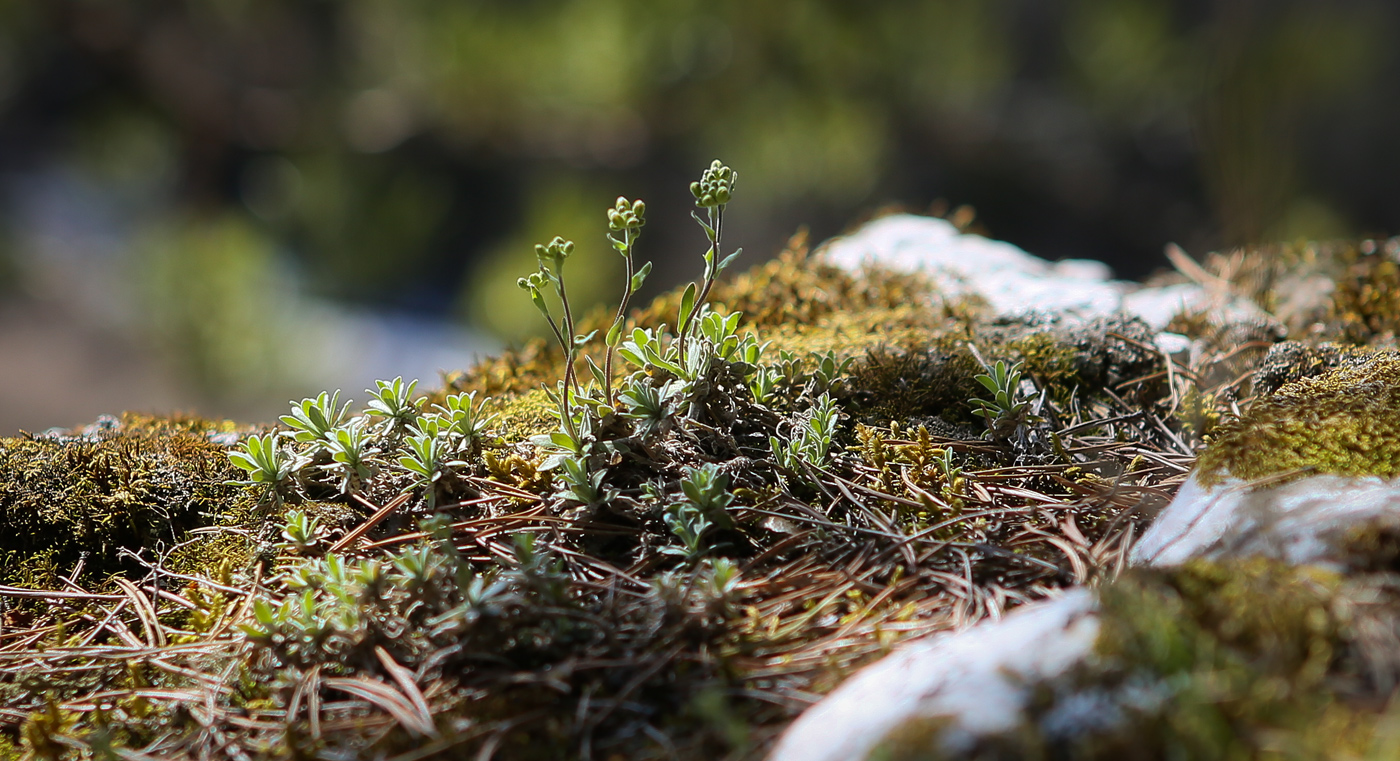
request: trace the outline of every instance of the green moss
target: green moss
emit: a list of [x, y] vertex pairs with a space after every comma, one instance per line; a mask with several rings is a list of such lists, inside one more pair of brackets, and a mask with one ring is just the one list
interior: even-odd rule
[[1386, 354], [1363, 364], [1338, 368], [1326, 374], [1286, 384], [1274, 394], [1255, 403], [1239, 420], [1222, 426], [1217, 439], [1200, 456], [1197, 476], [1206, 484], [1218, 483], [1227, 475], [1248, 480], [1293, 473], [1299, 475], [1320, 473], [1355, 476], [1372, 475], [1387, 477], [1400, 476], [1400, 450], [1393, 444], [1400, 439], [1400, 357]]
[[225, 433], [226, 424], [186, 419], [156, 419], [129, 415], [116, 430], [77, 436], [0, 439], [0, 559], [0, 583], [41, 582], [39, 564], [69, 573], [82, 557], [87, 575], [95, 578], [127, 566], [120, 551], [175, 545], [186, 538], [189, 529], [208, 524], [238, 502], [239, 489], [222, 483], [238, 475], [229, 463], [225, 447], [211, 440], [210, 434]]
[[[1342, 271], [1334, 279], [1336, 284], [1326, 322], [1337, 338], [1357, 344], [1367, 345], [1393, 338], [1400, 329], [1400, 265], [1389, 251], [1382, 253], [1374, 241], [1361, 246], [1349, 245], [1332, 252], [1335, 264]], [[1384, 248], [1393, 249], [1393, 241]]]

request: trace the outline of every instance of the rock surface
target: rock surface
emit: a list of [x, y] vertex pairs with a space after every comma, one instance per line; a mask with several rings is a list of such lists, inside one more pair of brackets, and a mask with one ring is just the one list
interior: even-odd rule
[[1089, 655], [1099, 631], [1095, 595], [1082, 587], [1055, 599], [1027, 606], [1002, 619], [963, 631], [912, 641], [848, 680], [791, 726], [770, 757], [771, 761], [833, 761], [866, 758], [904, 724], [921, 719], [946, 722], [936, 739], [936, 752], [951, 755], [970, 749], [979, 737], [1016, 728], [1021, 719], [1035, 682], [1057, 676]]

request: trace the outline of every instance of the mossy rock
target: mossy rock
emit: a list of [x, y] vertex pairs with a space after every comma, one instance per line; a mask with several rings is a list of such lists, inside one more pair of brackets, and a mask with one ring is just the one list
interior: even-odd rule
[[113, 572], [135, 572], [139, 566], [123, 554], [170, 548], [188, 539], [190, 529], [215, 524], [246, 501], [242, 488], [224, 483], [241, 475], [229, 462], [225, 439], [235, 431], [232, 425], [187, 418], [152, 418], [128, 414], [114, 424], [74, 435], [47, 435], [0, 439], [0, 583], [51, 587], [82, 563], [83, 578], [100, 579]]
[[1400, 470], [1400, 368], [1400, 354], [1385, 352], [1343, 360], [1343, 355], [1336, 355], [1336, 368], [1314, 376], [1309, 369], [1298, 372], [1302, 376], [1256, 402], [1239, 420], [1223, 425], [1198, 462], [1198, 480], [1209, 487], [1228, 476], [1252, 482], [1271, 477], [1296, 477], [1313, 474], [1395, 477]]

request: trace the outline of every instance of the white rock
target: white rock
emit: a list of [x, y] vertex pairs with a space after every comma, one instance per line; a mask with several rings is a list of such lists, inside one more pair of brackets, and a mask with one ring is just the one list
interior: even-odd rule
[[1188, 354], [1194, 346], [1192, 340], [1186, 336], [1175, 333], [1162, 331], [1154, 337], [1154, 343], [1158, 349], [1169, 355], [1175, 356]]
[[829, 241], [824, 249], [829, 262], [852, 271], [871, 263], [899, 271], [929, 273], [945, 296], [981, 295], [999, 315], [1016, 316], [1042, 314], [1081, 321], [1122, 312], [1139, 317], [1155, 330], [1163, 330], [1178, 312], [1211, 310], [1221, 324], [1266, 319], [1266, 313], [1248, 299], [1224, 293], [1217, 295], [1194, 283], [1145, 288], [1129, 282], [1112, 280], [1110, 268], [1096, 260], [1070, 259], [1051, 263], [1011, 244], [961, 232], [943, 219], [910, 215], [892, 215], [872, 221], [850, 235]]
[[1194, 473], [1133, 549], [1130, 557], [1131, 563], [1170, 567], [1196, 557], [1212, 558], [1263, 555], [1294, 564], [1311, 563], [1342, 570], [1347, 562], [1340, 542], [1351, 528], [1377, 520], [1400, 521], [1400, 481], [1376, 477], [1314, 476], [1271, 487], [1250, 489], [1248, 483], [1232, 477], [1208, 488], [1202, 485]]
[[1121, 308], [1123, 294], [1132, 286], [1109, 279], [1110, 271], [1101, 261], [1073, 260], [1052, 263], [1034, 256], [1009, 243], [990, 240], [981, 236], [959, 233], [955, 227], [942, 219], [909, 215], [892, 215], [873, 221], [851, 235], [829, 241], [825, 249], [829, 262], [853, 271], [870, 262], [901, 271], [922, 271], [931, 274], [945, 295], [955, 296], [973, 293], [983, 296], [998, 314], [1045, 313], [1083, 319], [1111, 315]]
[[955, 753], [969, 749], [978, 737], [1008, 730], [1020, 723], [1034, 683], [1060, 674], [1090, 654], [1099, 630], [1096, 599], [1091, 591], [1077, 587], [1054, 599], [1028, 605], [995, 622], [986, 622], [963, 631], [919, 639], [898, 648], [893, 654], [859, 672], [805, 713], [784, 734], [768, 761], [862, 761], [891, 730], [911, 719], [946, 718], [950, 720], [940, 739], [939, 753]]

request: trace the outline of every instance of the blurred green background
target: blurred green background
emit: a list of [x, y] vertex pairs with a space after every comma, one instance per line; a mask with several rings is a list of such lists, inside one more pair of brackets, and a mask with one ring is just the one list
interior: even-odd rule
[[181, 409], [269, 420], [291, 398], [338, 385], [357, 393], [375, 376], [432, 375], [543, 327], [512, 281], [534, 267], [530, 245], [558, 234], [580, 241], [577, 292], [608, 299], [619, 262], [605, 247], [602, 209], [618, 194], [648, 199], [650, 221], [638, 254], [656, 261], [655, 289], [695, 274], [701, 238], [688, 218], [688, 182], [717, 155], [742, 173], [726, 236], [756, 262], [804, 224], [818, 241], [890, 203], [921, 211], [936, 201], [975, 206], [982, 228], [1042, 256], [1103, 258], [1126, 278], [1158, 268], [1164, 243], [1175, 241], [1194, 253], [1259, 240], [1393, 233], [1400, 229], [1400, 128], [1399, 4], [1386, 0], [931, 0], [198, 0], [0, 0], [0, 434], [83, 422], [104, 411]]

